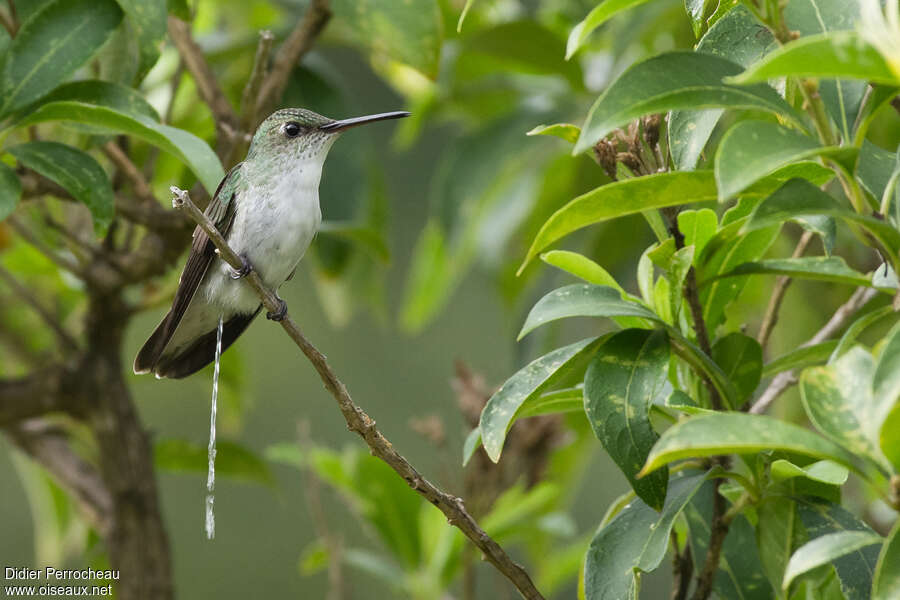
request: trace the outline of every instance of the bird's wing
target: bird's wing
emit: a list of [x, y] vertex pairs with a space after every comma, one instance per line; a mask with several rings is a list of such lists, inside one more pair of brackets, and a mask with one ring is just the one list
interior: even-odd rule
[[[215, 255], [215, 247], [203, 230], [198, 225], [194, 230], [192, 244], [188, 258], [180, 278], [171, 309], [138, 353], [134, 363], [134, 372], [141, 373], [152, 371], [180, 323]], [[209, 206], [205, 212], [223, 236], [227, 236], [234, 219], [241, 162], [230, 170], [220, 183]]]

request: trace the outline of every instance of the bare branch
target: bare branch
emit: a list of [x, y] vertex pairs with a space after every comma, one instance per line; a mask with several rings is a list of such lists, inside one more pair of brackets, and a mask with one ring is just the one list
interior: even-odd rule
[[[778, 314], [783, 300], [787, 290], [793, 280], [790, 276], [779, 276], [777, 279], [761, 325], [757, 340], [762, 348], [765, 349], [775, 325], [778, 323]], [[792, 258], [799, 258], [804, 254], [814, 235], [812, 232], [805, 231], [802, 235], [792, 255]]]
[[[482, 529], [466, 510], [462, 500], [443, 491], [423, 477], [392, 445], [377, 428], [375, 422], [361, 408], [354, 404], [347, 389], [328, 364], [326, 358], [308, 341], [292, 318], [286, 315], [280, 323], [284, 330], [306, 356], [321, 378], [325, 387], [334, 398], [347, 423], [349, 429], [360, 435], [371, 450], [372, 454], [386, 463], [407, 482], [409, 486], [443, 512], [450, 524], [460, 529], [484, 554], [486, 559], [514, 584], [525, 599], [534, 600], [543, 599], [526, 571], [509, 557], [500, 545]], [[220, 257], [237, 270], [242, 267], [242, 261], [230, 247], [206, 215], [195, 206], [186, 191], [173, 187], [173, 205], [185, 211], [206, 233], [218, 250]], [[258, 274], [252, 269], [245, 280], [258, 295], [266, 309], [273, 313], [283, 309], [283, 305], [274, 292], [266, 288]]]
[[[814, 335], [798, 348], [803, 348], [824, 342], [831, 337], [861, 308], [878, 293], [875, 288], [859, 287], [846, 302], [837, 309], [829, 321]], [[773, 402], [786, 390], [799, 381], [794, 370], [781, 372], [772, 380], [767, 388], [753, 404], [748, 411], [752, 414], [763, 414]]]
[[55, 334], [59, 342], [69, 350], [78, 350], [79, 346], [76, 340], [64, 329], [59, 321], [34, 295], [7, 270], [0, 265], [0, 278], [27, 304], [31, 307], [34, 311], [48, 326]]
[[73, 451], [63, 430], [39, 419], [31, 419], [7, 428], [8, 437], [17, 446], [45, 468], [59, 485], [66, 489], [77, 502], [90, 523], [103, 536], [107, 536], [112, 529], [113, 505], [112, 497], [95, 467], [84, 460]]
[[259, 40], [251, 72], [242, 94], [241, 105], [242, 117], [241, 126], [244, 131], [249, 132], [253, 130], [258, 122], [259, 94], [263, 82], [268, 73], [268, 63], [274, 39], [272, 32], [264, 29], [259, 35]]
[[102, 146], [103, 152], [115, 165], [124, 176], [131, 182], [133, 190], [139, 201], [146, 204], [157, 204], [149, 184], [143, 174], [136, 166], [118, 144], [114, 141], [110, 141]]
[[291, 71], [298, 62], [311, 48], [316, 38], [326, 25], [332, 15], [328, 0], [312, 0], [303, 18], [297, 25], [283, 44], [276, 55], [272, 69], [261, 85], [256, 111], [260, 114], [267, 114], [279, 100], [285, 88]]
[[6, 221], [11, 227], [15, 231], [31, 245], [58, 266], [70, 272], [83, 280], [86, 276], [84, 271], [77, 261], [66, 255], [60, 254], [51, 248], [41, 240], [15, 215], [11, 215], [7, 217]]
[[24, 377], [0, 380], [0, 426], [6, 426], [21, 421], [53, 412], [70, 412], [74, 405], [72, 394], [67, 393], [68, 386], [65, 369], [58, 364], [48, 368], [39, 369]]
[[169, 16], [168, 21], [168, 31], [186, 66], [193, 76], [200, 96], [209, 107], [213, 114], [216, 125], [220, 130], [233, 131], [238, 120], [232, 107], [223, 92], [199, 46], [193, 38], [188, 24], [175, 17]]

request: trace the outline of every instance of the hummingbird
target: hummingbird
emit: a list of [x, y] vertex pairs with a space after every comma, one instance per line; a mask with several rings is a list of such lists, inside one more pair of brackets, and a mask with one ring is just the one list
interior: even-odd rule
[[[205, 213], [242, 260], [242, 267], [238, 271], [217, 257], [214, 246], [200, 226], [195, 228], [189, 255], [179, 281], [172, 307], [137, 354], [133, 367], [135, 374], [153, 372], [157, 377], [182, 378], [199, 370], [214, 360], [220, 317], [223, 323], [222, 350], [227, 349], [245, 330], [262, 308], [259, 298], [242, 278], [254, 269], [268, 288], [276, 290], [290, 278], [315, 236], [321, 221], [319, 186], [324, 161], [335, 140], [346, 130], [363, 124], [409, 116], [409, 112], [397, 111], [340, 120], [331, 119], [302, 108], [280, 109], [265, 119], [254, 134], [245, 160], [231, 168], [220, 183]], [[280, 309], [266, 314], [270, 320], [282, 320], [288, 311], [285, 302], [280, 299]]]

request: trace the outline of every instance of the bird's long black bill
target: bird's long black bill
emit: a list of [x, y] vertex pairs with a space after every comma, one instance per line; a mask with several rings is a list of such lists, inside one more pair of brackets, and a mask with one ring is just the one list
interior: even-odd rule
[[364, 116], [334, 121], [320, 127], [321, 130], [329, 132], [337, 132], [368, 123], [385, 120], [403, 118], [410, 116], [410, 112], [405, 111], [390, 112]]

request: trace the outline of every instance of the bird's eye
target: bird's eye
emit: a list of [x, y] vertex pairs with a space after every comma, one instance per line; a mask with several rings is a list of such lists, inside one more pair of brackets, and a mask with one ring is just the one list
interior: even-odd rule
[[284, 132], [287, 137], [292, 138], [297, 137], [300, 133], [302, 128], [299, 123], [293, 122], [288, 122], [284, 127]]

